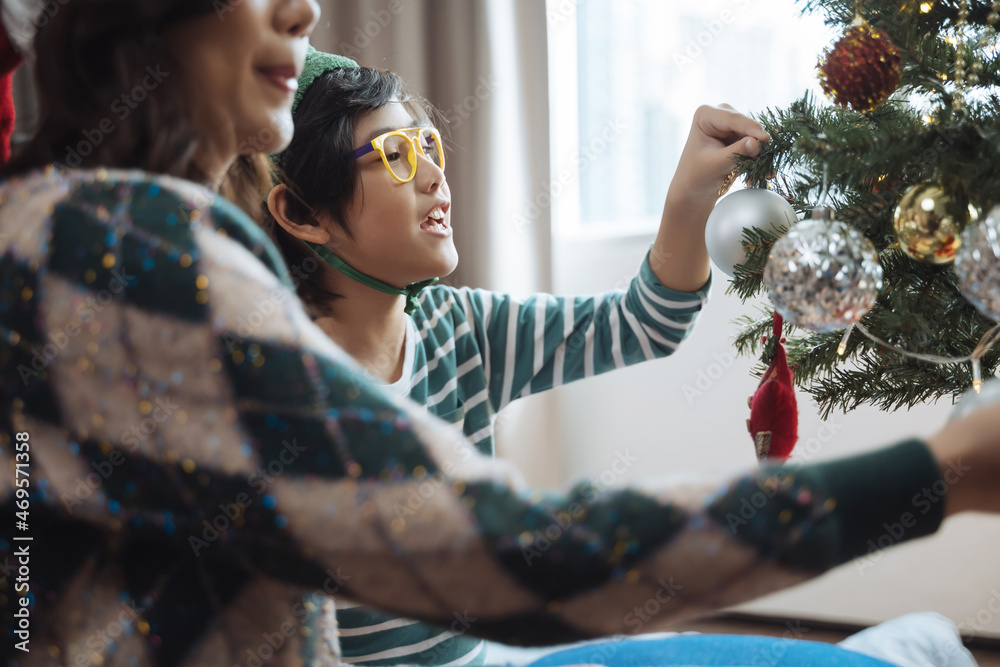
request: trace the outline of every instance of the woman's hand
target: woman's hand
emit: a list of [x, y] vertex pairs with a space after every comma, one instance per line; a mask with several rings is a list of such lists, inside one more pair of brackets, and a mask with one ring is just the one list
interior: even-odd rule
[[946, 515], [950, 516], [963, 511], [972, 511], [1000, 513], [1000, 401], [984, 406], [966, 416], [950, 422], [926, 441], [941, 468], [948, 487], [946, 499]]

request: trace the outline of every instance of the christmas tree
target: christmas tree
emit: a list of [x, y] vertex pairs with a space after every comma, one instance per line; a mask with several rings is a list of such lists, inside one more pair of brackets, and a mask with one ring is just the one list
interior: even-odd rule
[[[739, 161], [750, 187], [770, 188], [807, 218], [819, 202], [833, 210], [815, 219], [782, 226], [775, 221], [742, 231], [746, 262], [735, 267], [731, 289], [745, 301], [767, 293], [785, 318], [786, 347], [795, 384], [812, 395], [825, 419], [833, 409], [848, 411], [867, 403], [889, 411], [944, 397], [957, 398], [998, 369], [1000, 344], [990, 347], [1000, 319], [1000, 239], [1000, 191], [1000, 100], [989, 91], [1000, 82], [1000, 62], [994, 45], [1000, 4], [969, 0], [803, 0], [803, 12], [824, 12], [827, 23], [841, 27], [843, 39], [821, 56], [818, 75], [830, 100], [806, 95], [786, 109], [765, 111], [756, 117], [773, 136], [758, 158]], [[776, 349], [770, 311], [745, 320], [735, 343], [740, 354], [760, 354], [766, 366]], [[831, 263], [821, 255], [841, 253], [844, 245], [857, 245]], [[823, 243], [816, 244], [817, 229], [825, 234]]]

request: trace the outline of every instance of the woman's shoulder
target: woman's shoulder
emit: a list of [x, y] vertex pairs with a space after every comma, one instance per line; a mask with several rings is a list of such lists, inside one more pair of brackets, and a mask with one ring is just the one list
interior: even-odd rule
[[88, 228], [103, 241], [112, 229], [118, 235], [129, 233], [141, 235], [155, 244], [162, 242], [180, 248], [192, 248], [198, 245], [196, 237], [199, 231], [208, 230], [225, 235], [246, 248], [290, 285], [291, 281], [280, 254], [264, 231], [236, 206], [208, 188], [185, 179], [133, 169], [67, 169], [50, 166], [14, 176], [0, 183], [0, 229], [12, 229], [21, 223], [38, 228], [34, 231], [43, 238], [73, 228], [74, 235], [82, 238]]
[[174, 193], [182, 199], [190, 201], [199, 207], [210, 206], [218, 196], [202, 185], [177, 177], [151, 173], [136, 169], [91, 168], [87, 169], [67, 168], [53, 164], [17, 174], [0, 181], [0, 190], [6, 193], [3, 203], [9, 202], [9, 193], [55, 191], [62, 193], [66, 199], [85, 191], [90, 194], [103, 189], [107, 197], [127, 197], [134, 188], [144, 187], [158, 189], [168, 193]]
[[172, 213], [179, 216], [178, 222], [189, 222], [196, 225], [207, 224], [217, 226], [227, 224], [250, 228], [263, 233], [244, 212], [214, 191], [202, 185], [182, 178], [134, 169], [74, 169], [50, 165], [0, 180], [0, 214], [14, 204], [33, 206], [47, 212], [52, 204], [86, 208], [105, 220], [120, 218], [140, 226], [161, 221], [161, 213], [173, 223]]

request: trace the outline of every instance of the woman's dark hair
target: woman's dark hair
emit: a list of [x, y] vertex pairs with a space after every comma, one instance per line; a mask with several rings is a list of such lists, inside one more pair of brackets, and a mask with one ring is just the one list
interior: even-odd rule
[[[275, 163], [275, 182], [288, 188], [287, 217], [300, 225], [318, 225], [317, 214], [325, 214], [352, 238], [347, 212], [356, 194], [363, 198], [364, 193], [359, 191], [359, 170], [353, 155], [356, 125], [366, 115], [398, 99], [419, 124], [438, 114], [427, 101], [409, 93], [404, 82], [393, 72], [379, 68], [360, 67], [332, 70], [316, 78], [304, 95], [294, 114], [295, 127], [292, 141]], [[316, 264], [315, 254], [303, 243], [277, 224], [264, 202], [259, 218], [261, 224], [276, 243], [298, 279], [297, 292], [314, 317], [322, 313], [321, 304], [339, 296], [324, 289], [312, 272], [295, 270]]]
[[[73, 0], [69, 2], [50, 2], [38, 22], [34, 44], [37, 55], [35, 79], [39, 108], [39, 124], [33, 137], [16, 153], [0, 174], [7, 176], [54, 162], [72, 167], [103, 166], [133, 168], [205, 182], [205, 176], [193, 161], [199, 145], [182, 76], [179, 65], [168, 54], [163, 36], [168, 25], [220, 9], [220, 0]], [[126, 106], [121, 96], [142, 88], [142, 103]], [[245, 169], [254, 160], [245, 157], [235, 168]]]

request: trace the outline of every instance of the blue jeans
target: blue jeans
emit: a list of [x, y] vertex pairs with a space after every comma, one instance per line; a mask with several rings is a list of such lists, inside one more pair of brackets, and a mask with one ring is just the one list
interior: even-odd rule
[[594, 664], [612, 667], [649, 667], [663, 665], [678, 665], [708, 667], [893, 667], [889, 663], [829, 644], [800, 640], [744, 635], [680, 635], [662, 639], [610, 641], [590, 644], [550, 654], [530, 663], [529, 667], [558, 667], [567, 665]]

